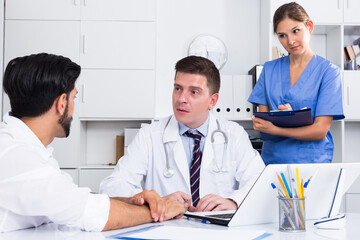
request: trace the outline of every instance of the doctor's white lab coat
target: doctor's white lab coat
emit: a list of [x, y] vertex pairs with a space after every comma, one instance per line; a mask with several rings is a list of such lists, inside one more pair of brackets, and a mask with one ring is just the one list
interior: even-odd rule
[[[179, 134], [179, 128], [178, 123], [172, 114], [170, 121], [169, 118], [165, 118], [148, 126], [141, 128], [137, 135], [129, 146], [126, 153], [119, 161], [112, 174], [103, 180], [100, 185], [100, 192], [105, 193], [112, 197], [118, 196], [123, 197], [129, 197], [145, 189], [155, 189], [162, 197], [177, 191], [181, 191], [191, 195], [190, 184], [190, 171], [182, 140]], [[259, 154], [252, 146], [247, 133], [239, 124], [223, 119], [219, 119], [220, 126], [221, 130], [225, 132], [228, 138], [228, 145], [224, 155], [225, 159], [221, 153], [224, 145], [224, 137], [220, 134], [215, 134], [215, 144], [219, 150], [220, 154], [215, 155], [211, 140], [212, 132], [217, 129], [216, 117], [210, 113], [209, 127], [209, 131], [205, 142], [202, 159], [200, 173], [200, 198], [211, 193], [218, 195], [225, 198], [230, 198], [234, 200], [239, 204], [245, 196], [264, 168], [264, 164]], [[164, 145], [168, 153], [168, 159], [170, 167], [174, 170], [174, 175], [169, 178], [165, 177], [163, 173], [166, 168], [166, 155]]]

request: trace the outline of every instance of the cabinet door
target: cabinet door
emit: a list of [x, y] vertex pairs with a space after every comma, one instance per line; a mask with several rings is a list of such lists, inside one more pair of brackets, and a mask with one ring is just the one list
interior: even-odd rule
[[346, 119], [360, 119], [359, 102], [360, 104], [360, 71], [344, 71], [344, 108]]
[[92, 70], [84, 69], [81, 74], [80, 105], [80, 118], [111, 119], [132, 119], [153, 118], [154, 114], [154, 101], [155, 79], [155, 71], [149, 70]]
[[54, 158], [58, 161], [60, 168], [77, 168], [80, 164], [80, 156], [81, 158], [80, 149], [80, 123], [78, 115], [78, 107], [75, 105], [73, 116], [73, 120], [71, 124], [70, 135], [66, 138], [55, 138], [50, 145], [54, 148], [53, 153]]
[[[154, 21], [156, 17], [156, 0], [84, 0], [81, 10], [81, 20], [115, 20], [138, 21]], [[101, 9], [101, 11], [98, 10]]]
[[155, 22], [108, 22], [104, 21], [100, 22], [86, 21], [81, 24], [82, 38], [82, 48], [80, 56], [81, 64], [82, 68], [119, 69], [155, 69], [155, 51], [156, 47], [155, 40]]
[[80, 23], [75, 21], [15, 21], [9, 20], [5, 22], [5, 46], [4, 50], [5, 58], [5, 67], [12, 58], [37, 53], [44, 52], [62, 55], [68, 57], [73, 61], [79, 63], [79, 47]]
[[80, 0], [23, 0], [8, 0], [6, 3], [5, 19], [22, 19], [45, 20], [80, 20]]
[[356, 23], [360, 22], [360, 15], [359, 11], [360, 7], [360, 1], [358, 0], [344, 0], [344, 22], [347, 23]]
[[65, 169], [61, 169], [61, 171], [65, 172], [71, 176], [73, 180], [74, 184], [78, 185], [79, 183], [79, 170], [74, 168], [75, 169], [66, 168]]
[[[311, 0], [299, 0], [295, 1], [302, 6], [308, 14], [315, 24], [320, 23], [341, 23], [343, 20], [343, 0], [315, 0], [317, 1]], [[274, 14], [277, 8], [285, 3], [292, 2], [287, 0], [272, 0], [271, 13], [271, 21]], [[352, 1], [358, 1], [354, 0]]]
[[95, 169], [80, 169], [79, 172], [79, 187], [89, 187], [92, 191], [97, 193], [99, 190], [99, 186], [101, 181], [112, 173], [113, 169], [97, 169], [93, 168]]

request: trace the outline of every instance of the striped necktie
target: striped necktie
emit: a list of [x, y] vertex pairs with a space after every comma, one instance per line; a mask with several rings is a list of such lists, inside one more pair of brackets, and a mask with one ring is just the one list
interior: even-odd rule
[[200, 141], [202, 136], [199, 132], [193, 133], [191, 133], [188, 131], [184, 133], [185, 136], [190, 137], [194, 139], [194, 143], [193, 154], [192, 160], [190, 168], [190, 181], [193, 206], [197, 207], [196, 206], [200, 198], [199, 192], [200, 180], [200, 169], [201, 163], [202, 153], [200, 149]]

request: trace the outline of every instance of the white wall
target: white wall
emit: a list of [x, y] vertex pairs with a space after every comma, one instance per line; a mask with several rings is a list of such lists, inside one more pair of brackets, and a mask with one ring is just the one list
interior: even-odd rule
[[211, 34], [216, 36], [223, 40], [228, 50], [228, 61], [221, 70], [221, 74], [235, 75], [246, 74], [251, 67], [259, 63], [260, 59], [259, 45], [260, 43], [260, 0], [157, 0], [157, 31], [156, 82], [155, 117], [158, 118], [172, 114], [171, 96], [173, 85], [175, 63], [180, 59], [186, 56], [189, 44], [198, 34]]

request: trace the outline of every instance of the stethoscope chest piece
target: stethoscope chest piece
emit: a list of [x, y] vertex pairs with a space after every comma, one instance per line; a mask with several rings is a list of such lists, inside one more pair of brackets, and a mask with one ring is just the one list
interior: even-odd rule
[[174, 174], [174, 170], [171, 168], [165, 168], [163, 172], [163, 175], [167, 178], [169, 178], [173, 176]]

